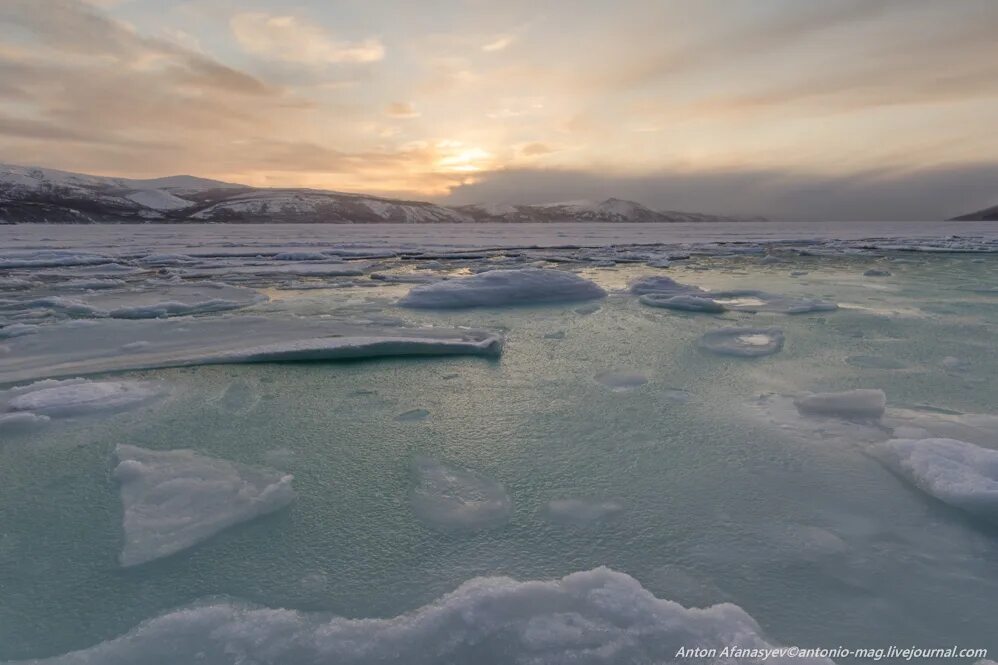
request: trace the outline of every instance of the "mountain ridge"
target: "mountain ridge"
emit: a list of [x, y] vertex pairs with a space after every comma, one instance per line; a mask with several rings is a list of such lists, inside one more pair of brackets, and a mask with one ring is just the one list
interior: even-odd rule
[[452, 206], [353, 193], [305, 188], [261, 188], [186, 175], [144, 179], [97, 176], [45, 168], [0, 164], [0, 223], [416, 223], [550, 223], [561, 222], [662, 223], [714, 221], [766, 221], [762, 218], [736, 218], [692, 212], [657, 211], [636, 202], [613, 198], [597, 201], [573, 201], [543, 204], [476, 204]]
[[998, 205], [996, 205], [970, 213], [951, 218], [947, 221], [998, 221]]

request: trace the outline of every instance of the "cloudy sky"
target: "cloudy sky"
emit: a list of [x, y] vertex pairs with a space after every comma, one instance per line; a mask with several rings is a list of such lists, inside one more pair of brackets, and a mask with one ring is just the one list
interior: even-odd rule
[[263, 186], [309, 186], [449, 202], [529, 202], [620, 196], [662, 208], [822, 219], [923, 219], [951, 215], [998, 203], [998, 1], [986, 0], [262, 0], [0, 0], [0, 161], [103, 174], [142, 177], [186, 173]]

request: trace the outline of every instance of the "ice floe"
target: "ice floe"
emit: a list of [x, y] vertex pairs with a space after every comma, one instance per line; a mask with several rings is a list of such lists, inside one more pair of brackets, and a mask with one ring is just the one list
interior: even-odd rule
[[133, 320], [105, 319], [86, 321], [86, 328], [79, 328], [81, 321], [33, 326], [5, 342], [12, 350], [0, 365], [0, 382], [17, 382], [45, 377], [78, 376], [100, 372], [199, 365], [291, 361], [321, 361], [388, 357], [465, 355], [497, 357], [502, 353], [503, 338], [483, 331], [388, 327], [286, 317], [280, 319], [255, 316], [215, 317], [200, 319], [155, 319]]
[[156, 383], [137, 381], [91, 381], [83, 379], [72, 379], [62, 381], [46, 380], [25, 386], [14, 388], [0, 394], [0, 406], [8, 411], [26, 412], [49, 417], [71, 417], [101, 413], [118, 412], [139, 406], [163, 395], [164, 389]]
[[680, 283], [669, 277], [661, 275], [654, 275], [641, 278], [631, 283], [630, 290], [634, 295], [659, 294], [679, 295], [680, 294], [691, 294], [705, 296], [706, 291], [698, 287]]
[[744, 357], [757, 357], [775, 354], [782, 349], [784, 342], [784, 336], [782, 330], [775, 328], [755, 328], [740, 327], [736, 328], [726, 328], [710, 331], [701, 336], [699, 343], [700, 347], [717, 354]]
[[998, 523], [998, 450], [990, 449], [959, 440], [943, 438], [894, 439], [877, 444], [870, 449], [871, 453], [886, 463], [889, 467], [928, 494], [944, 502], [978, 516]]
[[462, 278], [416, 286], [398, 303], [403, 306], [418, 308], [456, 308], [568, 302], [605, 298], [606, 292], [593, 282], [572, 273], [558, 270], [526, 268], [513, 270], [493, 270]]
[[695, 286], [680, 283], [669, 277], [657, 275], [638, 279], [630, 285], [630, 292], [640, 296], [639, 301], [650, 306], [715, 313], [730, 310], [754, 313], [761, 312], [792, 314], [833, 311], [839, 308], [837, 304], [826, 300], [777, 294], [755, 289], [742, 289], [709, 291]]
[[[672, 659], [681, 648], [715, 649], [718, 654], [727, 646], [760, 653], [774, 648], [755, 620], [737, 605], [724, 603], [704, 608], [690, 608], [656, 597], [628, 575], [602, 567], [549, 581], [519, 581], [506, 577], [480, 577], [468, 581], [437, 600], [409, 613], [386, 619], [352, 619], [280, 609], [259, 608], [228, 602], [205, 603], [176, 610], [144, 622], [127, 634], [81, 651], [40, 661], [36, 665], [161, 665], [196, 662], [206, 665], [322, 663], [341, 665], [372, 665], [396, 663], [411, 665], [465, 664], [500, 665], [606, 665], [618, 663], [649, 663]], [[790, 655], [785, 651], [767, 651], [769, 664], [812, 663], [831, 665], [831, 660]], [[719, 657], [702, 661], [714, 665], [751, 660]]]
[[713, 313], [720, 313], [727, 310], [726, 306], [710, 298], [693, 295], [673, 295], [654, 293], [649, 293], [638, 297], [641, 303], [649, 306], [683, 311]]
[[800, 412], [804, 414], [840, 417], [847, 419], [854, 419], [879, 418], [884, 414], [886, 405], [886, 394], [880, 389], [854, 389], [846, 391], [812, 394], [795, 399], [795, 405]]
[[731, 310], [755, 313], [762, 312], [793, 314], [834, 311], [838, 309], [838, 304], [820, 299], [788, 296], [750, 289], [737, 290], [715, 291], [708, 293], [708, 297]]
[[50, 421], [50, 417], [29, 412], [14, 412], [12, 413], [0, 413], [0, 432], [20, 432], [32, 430], [42, 426]]
[[292, 476], [272, 469], [253, 467], [201, 455], [190, 450], [155, 451], [120, 443], [116, 449], [117, 464], [113, 476], [119, 481], [123, 512], [124, 545], [119, 559], [122, 566], [133, 566], [176, 553], [201, 542], [231, 526], [283, 508], [293, 501]]
[[420, 456], [413, 460], [412, 466], [415, 482], [410, 498], [413, 511], [420, 520], [437, 530], [478, 530], [496, 526], [506, 521], [511, 510], [511, 501], [500, 483], [473, 470], [445, 464], [435, 459]]

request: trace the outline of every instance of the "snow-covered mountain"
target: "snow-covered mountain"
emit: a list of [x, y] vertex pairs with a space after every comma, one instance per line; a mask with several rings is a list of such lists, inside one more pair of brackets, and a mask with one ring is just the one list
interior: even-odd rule
[[535, 205], [497, 205], [483, 204], [449, 207], [426, 202], [406, 201], [321, 190], [286, 188], [258, 188], [189, 176], [179, 176], [142, 180], [94, 176], [47, 169], [0, 164], [0, 223], [195, 222], [272, 223], [403, 223], [527, 222], [663, 222], [742, 221], [737, 219], [700, 214], [652, 210], [638, 203], [611, 198], [600, 202], [580, 201]]
[[583, 200], [545, 204], [515, 205], [477, 204], [457, 207], [456, 209], [478, 221], [527, 222], [595, 222], [626, 223], [729, 221], [764, 221], [763, 218], [736, 218], [697, 213], [670, 211], [655, 211], [639, 203], [615, 198], [611, 198], [601, 201]]
[[994, 206], [971, 213], [952, 218], [952, 221], [998, 221], [998, 206]]

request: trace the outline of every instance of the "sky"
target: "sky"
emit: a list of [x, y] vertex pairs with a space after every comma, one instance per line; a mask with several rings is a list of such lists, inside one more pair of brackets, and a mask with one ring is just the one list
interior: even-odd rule
[[636, 200], [654, 208], [806, 219], [930, 219], [951, 216], [998, 203], [998, 2], [991, 0], [230, 0], [0, 0], [0, 162], [131, 177], [190, 174], [259, 186], [304, 186], [448, 203], [495, 202], [533, 203], [614, 196]]

